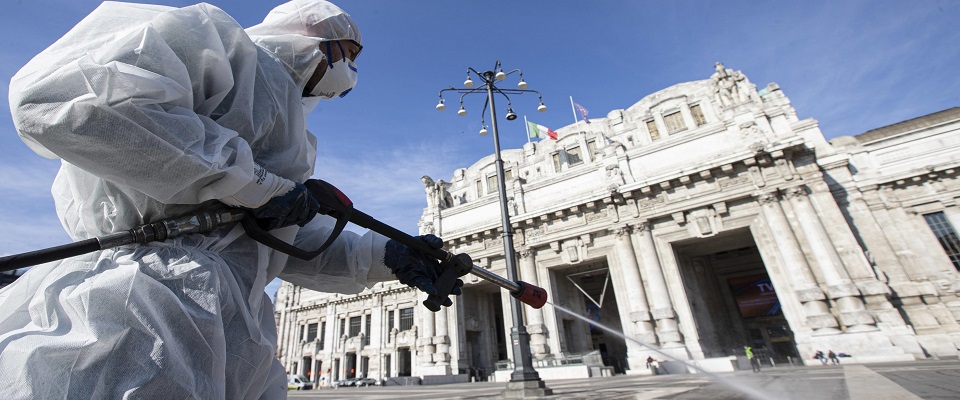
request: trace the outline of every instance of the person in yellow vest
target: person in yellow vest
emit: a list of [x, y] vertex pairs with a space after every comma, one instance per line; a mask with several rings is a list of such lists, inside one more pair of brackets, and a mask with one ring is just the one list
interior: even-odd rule
[[754, 355], [753, 350], [751, 346], [744, 346], [745, 353], [750, 363], [754, 373], [761, 372], [759, 359]]

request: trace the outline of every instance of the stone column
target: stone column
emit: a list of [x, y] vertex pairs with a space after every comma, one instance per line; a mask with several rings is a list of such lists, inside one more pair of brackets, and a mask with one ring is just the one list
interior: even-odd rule
[[[547, 357], [549, 353], [549, 347], [546, 341], [546, 336], [547, 330], [544, 324], [544, 317], [542, 309], [535, 309], [531, 307], [522, 307], [525, 313], [526, 329], [530, 336], [530, 348], [533, 356], [541, 360]], [[536, 263], [534, 255], [530, 248], [526, 247], [520, 250], [520, 278], [529, 283], [536, 286], [540, 286], [537, 274]]]
[[435, 318], [436, 326], [436, 335], [433, 342], [436, 347], [436, 352], [433, 357], [436, 366], [441, 367], [446, 367], [446, 374], [449, 374], [451, 356], [450, 353], [450, 339], [448, 329], [448, 307], [442, 307], [440, 311], [433, 313]]
[[[516, 362], [512, 352], [512, 334], [514, 329], [510, 305], [513, 300], [512, 295], [506, 290], [499, 290], [501, 302], [503, 332], [506, 343], [507, 356], [512, 362]], [[495, 336], [491, 336], [492, 344], [491, 349], [495, 349], [496, 341]], [[490, 321], [488, 325], [495, 327], [496, 325], [494, 321]]]
[[840, 323], [847, 327], [847, 332], [856, 332], [877, 330], [873, 316], [866, 309], [858, 289], [849, 278], [842, 266], [840, 258], [832, 244], [823, 224], [807, 197], [807, 190], [803, 187], [795, 187], [788, 190], [787, 194], [794, 209], [799, 224], [816, 259], [816, 264], [826, 283], [829, 297], [836, 302], [840, 313]]
[[779, 197], [776, 192], [760, 194], [758, 200], [761, 206], [761, 211], [783, 260], [783, 264], [786, 274], [792, 278], [793, 289], [801, 302], [806, 316], [806, 320], [816, 335], [839, 334], [838, 323], [830, 312], [825, 295], [819, 286], [802, 251], [779, 202]]
[[[614, 284], [620, 316], [626, 334], [636, 338], [644, 344], [652, 346], [656, 345], [656, 336], [643, 283], [640, 276], [637, 258], [632, 242], [631, 233], [633, 229], [629, 226], [624, 226], [615, 229], [616, 240], [615, 247], [618, 264], [609, 268]], [[634, 373], [646, 373], [650, 371], [645, 366], [646, 355], [650, 352], [644, 351], [645, 347], [627, 340], [627, 359], [630, 370]]]
[[327, 316], [325, 321], [321, 321], [321, 324], [326, 324], [327, 327], [325, 332], [324, 343], [324, 350], [327, 355], [326, 361], [327, 367], [331, 372], [328, 376], [328, 383], [332, 383], [333, 369], [333, 361], [336, 356], [336, 348], [338, 340], [336, 336], [337, 312], [337, 307], [336, 303], [332, 303], [327, 309]]
[[419, 298], [417, 311], [419, 311], [420, 327], [421, 328], [419, 337], [417, 339], [417, 346], [419, 349], [419, 366], [434, 366], [433, 356], [436, 351], [436, 347], [433, 343], [435, 332], [435, 318], [434, 314], [428, 310], [419, 307], [419, 303], [426, 299], [426, 294], [420, 292], [418, 298]]
[[665, 348], [672, 348], [683, 347], [683, 339], [676, 320], [676, 316], [663, 273], [653, 236], [651, 223], [647, 222], [638, 225], [640, 250], [643, 267], [643, 271], [646, 276], [650, 291], [650, 296], [653, 306], [652, 313], [657, 322], [659, 343]]
[[[556, 291], [553, 286], [550, 271], [546, 268], [537, 269], [538, 282], [540, 282], [540, 287], [545, 290], [549, 297], [556, 296]], [[559, 325], [558, 311], [554, 310], [551, 312], [542, 313], [544, 320], [545, 329], [549, 332], [561, 332]], [[559, 334], [554, 334], [547, 337], [547, 351], [551, 351], [554, 356], [558, 357], [562, 356], [562, 350]]]
[[288, 344], [286, 351], [287, 369], [289, 369], [291, 373], [297, 373], [291, 369], [294, 362], [297, 362], [297, 351], [294, 350], [299, 348], [299, 338], [295, 328], [299, 327], [297, 323], [298, 311], [291, 311], [287, 313], [288, 319], [288, 328], [289, 334], [287, 342]]
[[623, 282], [625, 288], [627, 303], [624, 308], [629, 314], [628, 321], [632, 322], [637, 339], [646, 344], [657, 345], [656, 336], [644, 287], [640, 274], [631, 234], [633, 230], [629, 225], [615, 229], [616, 241], [615, 247], [619, 262], [618, 268], [619, 276], [614, 278]]
[[368, 318], [372, 318], [370, 328], [372, 332], [365, 332], [370, 338], [371, 346], [375, 346], [377, 348], [382, 348], [385, 342], [382, 328], [385, 324], [384, 313], [383, 294], [373, 295], [374, 303], [371, 308], [371, 314], [366, 317]]
[[[899, 229], [886, 229], [882, 231], [884, 236], [889, 240], [890, 244], [904, 269], [905, 281], [922, 281], [927, 280], [927, 275], [925, 270], [920, 266], [922, 262], [913, 248], [908, 243], [907, 235]], [[900, 222], [896, 220], [890, 209], [884, 208], [878, 208], [873, 210], [873, 214], [881, 226], [896, 226], [901, 227]], [[890, 281], [894, 281], [892, 277]]]

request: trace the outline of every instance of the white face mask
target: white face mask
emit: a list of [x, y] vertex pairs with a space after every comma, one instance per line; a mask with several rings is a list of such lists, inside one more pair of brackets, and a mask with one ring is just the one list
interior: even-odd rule
[[342, 59], [330, 65], [321, 79], [309, 94], [324, 99], [331, 99], [346, 96], [356, 84], [358, 79], [357, 69], [353, 61]]

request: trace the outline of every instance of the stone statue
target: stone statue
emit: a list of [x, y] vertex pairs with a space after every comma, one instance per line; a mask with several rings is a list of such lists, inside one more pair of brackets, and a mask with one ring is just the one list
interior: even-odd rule
[[738, 71], [736, 72], [730, 69], [725, 69], [723, 63], [717, 62], [715, 65], [716, 72], [711, 76], [711, 81], [714, 86], [714, 91], [723, 107], [731, 107], [744, 101], [740, 92], [740, 81], [745, 80], [745, 76]]
[[425, 192], [427, 200], [427, 207], [432, 208], [436, 207], [440, 209], [450, 208], [454, 206], [454, 200], [449, 191], [450, 184], [441, 180], [434, 182], [430, 177], [425, 175], [421, 179], [421, 180], [425, 187]]
[[442, 180], [436, 181], [436, 187], [435, 191], [437, 198], [436, 202], [441, 210], [442, 209], [449, 208], [454, 206], [454, 200], [449, 190], [450, 184]]
[[424, 221], [426, 222], [423, 222], [421, 232], [422, 230], [422, 234], [436, 234], [433, 223], [428, 221]]
[[425, 187], [425, 191], [427, 202], [427, 207], [432, 208], [436, 207], [436, 201], [437, 197], [436, 192], [437, 189], [436, 184], [429, 176], [423, 175], [421, 180]]
[[739, 102], [747, 102], [750, 100], [750, 96], [751, 90], [749, 82], [744, 74], [740, 71], [733, 72], [733, 79], [736, 84], [736, 88], [737, 98]]

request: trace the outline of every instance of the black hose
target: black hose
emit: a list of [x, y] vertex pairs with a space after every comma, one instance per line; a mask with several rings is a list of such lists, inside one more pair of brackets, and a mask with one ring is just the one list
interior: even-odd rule
[[0, 272], [5, 272], [53, 261], [81, 255], [102, 249], [97, 238], [92, 238], [81, 241], [40, 250], [3, 257], [0, 257]]

